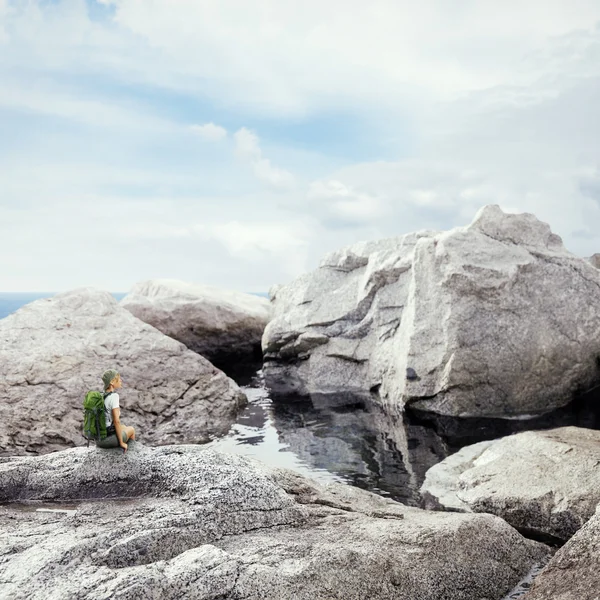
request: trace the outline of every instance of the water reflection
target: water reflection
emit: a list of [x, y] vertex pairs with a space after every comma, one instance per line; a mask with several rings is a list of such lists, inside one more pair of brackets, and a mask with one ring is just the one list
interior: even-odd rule
[[212, 448], [252, 456], [268, 464], [296, 469], [320, 481], [341, 481], [366, 489], [411, 505], [419, 505], [420, 497], [418, 491], [427, 469], [447, 454], [447, 448], [433, 430], [420, 426], [406, 426], [400, 417], [386, 415], [374, 406], [315, 407], [311, 400], [293, 398], [273, 403], [259, 376], [244, 390], [250, 402], [240, 414], [236, 423], [226, 437], [215, 440], [207, 445]]
[[244, 390], [249, 400], [228, 435], [209, 443], [208, 447], [254, 457], [267, 464], [294, 469], [322, 482], [341, 481], [387, 496], [409, 505], [417, 506], [421, 504], [419, 489], [429, 468], [464, 445], [529, 429], [542, 429], [567, 425], [599, 428], [600, 388], [583, 395], [568, 407], [539, 418], [526, 420], [480, 419], [459, 419], [412, 412], [403, 415], [385, 413], [375, 405], [356, 404], [341, 406], [335, 401], [329, 406], [320, 399], [315, 402], [307, 399], [291, 398], [271, 400], [259, 373]]
[[239, 414], [237, 421], [232, 427], [227, 436], [214, 440], [205, 446], [210, 448], [253, 457], [267, 464], [274, 466], [294, 469], [321, 482], [344, 481], [343, 477], [325, 468], [319, 468], [301, 458], [284, 442], [280, 439], [273, 415], [273, 404], [260, 378], [256, 378], [250, 386], [243, 388], [250, 402]]
[[284, 403], [279, 402], [272, 407], [273, 420], [281, 441], [305, 463], [315, 469], [331, 471], [347, 482], [362, 488], [393, 497], [406, 503], [416, 505], [419, 498], [411, 473], [406, 467], [402, 447], [392, 434], [388, 423], [383, 422], [383, 416], [365, 408], [316, 408], [309, 400], [304, 402]]
[[443, 439], [448, 450], [451, 453], [465, 446], [481, 441], [494, 439], [515, 433], [531, 430], [543, 430], [557, 427], [572, 426], [593, 429], [600, 429], [600, 385], [587, 391], [578, 393], [570, 404], [564, 407], [534, 418], [523, 419], [475, 418], [459, 418], [437, 415], [420, 411], [408, 411], [405, 418], [414, 424], [418, 424], [426, 428], [433, 429], [439, 437]]

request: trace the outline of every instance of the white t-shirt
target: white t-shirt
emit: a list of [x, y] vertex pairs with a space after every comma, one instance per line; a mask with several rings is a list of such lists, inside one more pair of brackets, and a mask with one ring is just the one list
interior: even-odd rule
[[117, 392], [112, 392], [104, 398], [104, 403], [105, 405], [106, 423], [107, 428], [113, 424], [112, 419], [112, 409], [119, 408], [119, 396]]

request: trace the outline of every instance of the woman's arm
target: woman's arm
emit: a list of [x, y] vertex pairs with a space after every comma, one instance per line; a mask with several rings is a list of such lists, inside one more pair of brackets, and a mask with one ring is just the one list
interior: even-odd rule
[[116, 436], [119, 444], [124, 451], [126, 451], [128, 447], [126, 443], [122, 441], [122, 433], [123, 429], [120, 420], [120, 408], [113, 408], [112, 411], [113, 423], [115, 427]]

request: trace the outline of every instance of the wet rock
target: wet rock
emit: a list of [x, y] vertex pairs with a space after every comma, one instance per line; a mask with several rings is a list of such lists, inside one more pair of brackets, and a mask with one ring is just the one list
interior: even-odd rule
[[121, 301], [121, 305], [141, 320], [155, 327], [165, 334], [181, 342], [190, 349], [200, 354], [229, 374], [237, 374], [247, 364], [253, 365], [262, 362], [261, 338], [272, 311], [270, 301], [254, 295], [170, 279], [156, 279], [137, 283]]
[[[44, 456], [11, 459], [0, 462], [0, 487], [4, 501], [61, 500], [81, 501], [108, 497], [112, 500], [81, 503], [75, 514], [23, 512], [6, 505], [0, 508], [0, 596], [16, 600], [138, 598], [175, 599], [322, 599], [471, 600], [475, 598], [500, 599], [537, 562], [548, 556], [548, 548], [526, 539], [500, 519], [491, 515], [435, 513], [405, 506], [373, 494], [341, 484], [323, 486], [292, 471], [268, 468], [250, 459], [189, 446], [175, 446], [150, 449], [137, 446], [125, 455], [98, 449], [75, 449]], [[124, 502], [115, 499], [118, 492], [135, 497]]]
[[[569, 253], [548, 226], [530, 214], [504, 214], [498, 206], [485, 206], [470, 225], [442, 233], [419, 232], [392, 239], [357, 244], [326, 256], [318, 269], [273, 292], [275, 315], [263, 334], [264, 371], [267, 384], [276, 395], [346, 395], [365, 401], [374, 397], [382, 406], [397, 410], [407, 408], [455, 417], [529, 417], [543, 414], [568, 404], [576, 394], [600, 382], [600, 273], [590, 263]], [[309, 347], [299, 341], [308, 335], [320, 342]], [[571, 290], [567, 300], [557, 290]]]
[[537, 576], [530, 591], [526, 596], [527, 600], [598, 600], [600, 596], [600, 507], [596, 513], [575, 535], [571, 540], [560, 549], [550, 561], [546, 568]]
[[122, 374], [123, 388], [119, 390], [123, 422], [136, 428], [144, 440], [154, 443], [200, 442], [228, 431], [245, 397], [236, 384], [205, 359], [137, 318], [120, 306], [110, 293], [92, 288], [82, 288], [30, 303], [0, 321], [0, 453], [20, 454], [46, 452], [82, 444], [83, 398], [89, 389], [102, 389], [101, 374], [108, 368], [115, 368]]
[[567, 541], [593, 515], [600, 498], [600, 432], [576, 427], [566, 427], [545, 431], [524, 432], [489, 442], [482, 442], [462, 449], [429, 470], [421, 490], [430, 508], [491, 513], [499, 516], [518, 529], [530, 535]]

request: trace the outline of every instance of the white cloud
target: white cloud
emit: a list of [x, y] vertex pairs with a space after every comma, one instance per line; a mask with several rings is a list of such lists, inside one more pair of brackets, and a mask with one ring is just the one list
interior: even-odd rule
[[[289, 281], [310, 267], [307, 257], [318, 226], [298, 217], [292, 224], [271, 205], [258, 205], [252, 197], [231, 198], [221, 207], [222, 198], [137, 198], [113, 197], [105, 195], [64, 199], [53, 198], [51, 202], [36, 206], [34, 212], [27, 205], [11, 208], [0, 203], [0, 267], [3, 291], [60, 291], [84, 285], [94, 285], [113, 291], [126, 291], [138, 280], [166, 277], [221, 286], [242, 291], [267, 291], [273, 283]], [[231, 220], [230, 214], [235, 214], [239, 219]], [[46, 240], [41, 246], [36, 242]]]
[[236, 155], [243, 160], [249, 162], [257, 178], [268, 185], [275, 188], [289, 188], [293, 186], [295, 182], [295, 178], [290, 172], [273, 166], [270, 161], [262, 156], [258, 137], [255, 133], [244, 127], [243, 127], [234, 134]]
[[218, 142], [227, 137], [227, 130], [220, 126], [216, 125], [212, 122], [202, 125], [191, 125], [190, 130], [195, 134], [208, 141]]
[[119, 130], [127, 129], [168, 133], [177, 130], [177, 126], [166, 119], [153, 115], [138, 105], [128, 102], [116, 103], [110, 98], [87, 97], [73, 93], [73, 89], [64, 88], [46, 80], [36, 83], [15, 81], [14, 77], [4, 77], [0, 89], [0, 109], [8, 109], [22, 113], [33, 113], [60, 118], [97, 128]]
[[375, 0], [368, 4], [343, 0], [306, 0], [300, 5], [271, 0], [203, 0], [181, 0], [174, 6], [171, 0], [117, 0], [109, 2], [116, 14], [110, 23], [87, 18], [84, 0], [55, 3], [15, 3], [14, 14], [4, 17], [9, 21], [12, 41], [21, 51], [0, 58], [0, 63], [22, 64], [23, 58], [51, 71], [110, 75], [124, 82], [149, 84], [215, 99], [221, 106], [268, 115], [304, 115], [313, 111], [344, 108], [355, 110], [374, 108], [392, 115], [407, 109], [424, 110], [442, 101], [470, 92], [505, 85], [531, 85], [545, 72], [552, 73], [557, 65], [552, 55], [532, 60], [527, 57], [544, 55], [549, 39], [579, 30], [591, 32], [600, 15], [598, 0], [505, 2], [457, 0], [450, 6], [446, 0], [433, 0], [417, 3], [407, 0]]
[[158, 239], [174, 239], [191, 236], [192, 228], [183, 226], [173, 226], [156, 222], [145, 223], [143, 222], [134, 222], [116, 226], [115, 231], [120, 235], [126, 236], [130, 238], [157, 240]]
[[306, 246], [311, 235], [308, 229], [302, 224], [286, 222], [266, 222], [243, 223], [239, 221], [230, 221], [219, 225], [215, 225], [212, 229], [212, 235], [226, 246], [233, 256], [246, 260], [257, 260], [264, 252], [280, 256], [282, 252], [291, 251], [296, 252]]
[[543, 49], [548, 38], [579, 30], [590, 30], [600, 17], [600, 7], [596, 0], [575, 0], [549, 3], [543, 0], [497, 2], [493, 0], [455, 0], [451, 5], [445, 0], [433, 0], [417, 3], [407, 0], [375, 0], [369, 4], [344, 0], [306, 0], [301, 4], [283, 3], [277, 0], [226, 0], [180, 0], [174, 10], [172, 0], [155, 0], [151, 3], [134, 0], [114, 0], [115, 21], [122, 32], [134, 35], [128, 55], [137, 58], [135, 65], [126, 63], [131, 76], [190, 90], [193, 86], [231, 106], [242, 107], [265, 114], [301, 114], [320, 108], [358, 107], [365, 104], [392, 111], [398, 106], [430, 104], [430, 100], [455, 98], [459, 94], [504, 85], [532, 84], [545, 66], [522, 59]]
[[307, 196], [316, 210], [344, 224], [362, 224], [378, 221], [384, 215], [386, 208], [382, 199], [371, 195], [359, 192], [337, 180], [329, 180], [325, 181], [315, 181], [310, 184]]
[[[306, 1], [299, 5], [272, 0], [105, 1], [114, 12], [90, 19], [85, 0], [0, 2], [0, 94], [0, 159], [0, 259], [5, 289], [50, 289], [100, 278], [115, 291], [145, 277], [164, 276], [262, 290], [316, 265], [322, 253], [354, 241], [427, 228], [447, 228], [469, 222], [481, 204], [496, 203], [515, 211], [530, 211], [550, 223], [571, 250], [584, 255], [600, 250], [600, 191], [597, 106], [600, 102], [600, 5], [597, 0], [545, 1], [440, 0]], [[347, 154], [334, 156], [323, 136], [350, 131], [355, 121], [365, 125], [360, 133], [344, 136]], [[240, 128], [227, 144], [201, 144], [192, 134], [215, 143], [228, 137], [227, 131], [211, 121], [252, 124], [264, 136], [262, 142], [250, 128]], [[349, 158], [364, 142], [386, 160], [358, 162]], [[112, 230], [111, 244], [86, 248], [85, 239], [99, 239]], [[300, 117], [325, 128], [299, 132]], [[36, 252], [31, 242], [44, 236], [46, 252]], [[325, 114], [337, 119], [331, 130]], [[120, 264], [118, 275], [106, 265]]]
[[8, 12], [8, 6], [6, 0], [0, 0], [0, 44], [7, 43], [9, 39], [6, 31], [3, 24], [3, 20], [5, 19]]

